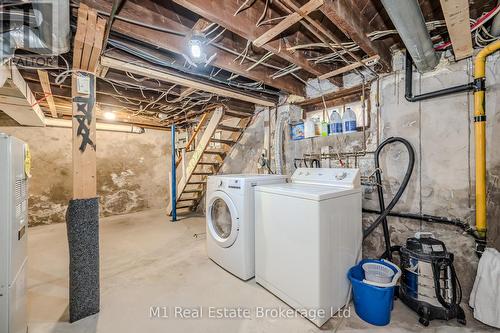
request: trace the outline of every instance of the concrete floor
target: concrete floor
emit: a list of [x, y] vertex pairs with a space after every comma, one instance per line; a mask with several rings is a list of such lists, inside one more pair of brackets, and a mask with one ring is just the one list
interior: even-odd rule
[[[256, 284], [254, 280], [243, 282], [226, 272], [207, 258], [205, 250], [205, 234], [195, 239], [194, 234], [204, 232], [204, 217], [194, 217], [170, 224], [163, 211], [156, 210], [101, 219], [101, 313], [72, 324], [68, 324], [68, 250], [65, 223], [31, 228], [29, 232], [29, 333], [54, 332], [135, 332], [232, 332], [316, 332], [321, 331], [304, 318], [256, 318], [255, 311], [256, 307], [289, 309], [287, 305]], [[389, 332], [422, 331], [415, 314], [396, 300], [391, 325], [381, 328], [369, 325], [359, 319], [351, 308], [351, 318], [333, 319], [323, 326], [321, 330], [331, 330], [338, 326], [340, 332]], [[466, 328], [461, 327], [454, 321], [447, 322], [433, 321], [427, 331], [467, 332], [494, 331], [473, 320], [468, 312], [468, 324]], [[251, 309], [251, 319], [218, 319], [208, 318], [208, 307]], [[186, 319], [174, 318], [174, 307], [197, 309], [201, 306], [205, 310], [201, 319]], [[170, 318], [150, 318], [150, 308], [156, 306], [170, 308]]]

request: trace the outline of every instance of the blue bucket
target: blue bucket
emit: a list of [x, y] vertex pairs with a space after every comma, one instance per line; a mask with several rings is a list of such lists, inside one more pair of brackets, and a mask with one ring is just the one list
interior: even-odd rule
[[348, 277], [352, 284], [353, 296], [353, 301], [356, 314], [365, 321], [373, 325], [382, 326], [389, 324], [391, 312], [393, 305], [395, 286], [387, 287], [378, 287], [364, 283], [365, 274], [362, 265], [369, 262], [379, 263], [391, 268], [396, 275], [397, 269], [384, 261], [378, 260], [364, 259], [357, 265], [351, 268], [348, 273]]

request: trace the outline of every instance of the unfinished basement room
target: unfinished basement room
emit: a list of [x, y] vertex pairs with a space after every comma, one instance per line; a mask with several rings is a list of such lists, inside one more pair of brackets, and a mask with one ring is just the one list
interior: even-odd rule
[[0, 333], [174, 333], [439, 332], [455, 333], [500, 332], [500, 0], [0, 0], [0, 305]]

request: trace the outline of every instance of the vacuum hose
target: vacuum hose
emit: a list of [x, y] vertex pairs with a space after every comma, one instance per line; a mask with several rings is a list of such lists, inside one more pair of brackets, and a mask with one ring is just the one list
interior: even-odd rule
[[[376, 171], [375, 173], [377, 185], [377, 190], [380, 208], [381, 213], [374, 223], [367, 228], [364, 232], [363, 238], [366, 239], [381, 223], [383, 227], [384, 239], [386, 248], [382, 257], [392, 260], [390, 236], [387, 220], [387, 217], [397, 203], [404, 192], [408, 184], [414, 167], [415, 159], [415, 155], [414, 150], [410, 143], [406, 139], [399, 137], [390, 137], [379, 145], [375, 152], [375, 165]], [[395, 195], [386, 208], [385, 205], [382, 184], [382, 180], [379, 157], [381, 152], [386, 146], [397, 142], [402, 143], [406, 148], [408, 152], [409, 158], [407, 170], [400, 187]]]

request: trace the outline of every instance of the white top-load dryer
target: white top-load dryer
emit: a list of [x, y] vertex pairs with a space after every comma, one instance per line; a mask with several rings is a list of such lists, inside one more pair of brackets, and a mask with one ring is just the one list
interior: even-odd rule
[[256, 227], [255, 234], [256, 262], [255, 277], [257, 282], [292, 307], [315, 324], [320, 327], [346, 303], [349, 290], [347, 275], [349, 268], [355, 265], [361, 255], [362, 235], [362, 218], [360, 178], [358, 169], [299, 168], [293, 173], [292, 183], [260, 186], [255, 188], [255, 213]]
[[208, 177], [206, 201], [206, 233], [207, 255], [220, 266], [241, 279], [246, 280], [254, 277], [255, 268], [254, 195], [254, 187], [258, 185], [282, 183], [286, 182], [287, 177], [279, 175], [217, 175]]

